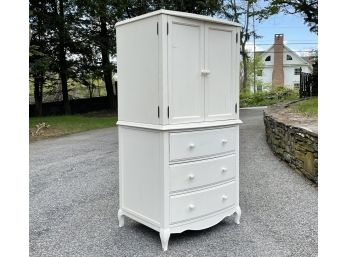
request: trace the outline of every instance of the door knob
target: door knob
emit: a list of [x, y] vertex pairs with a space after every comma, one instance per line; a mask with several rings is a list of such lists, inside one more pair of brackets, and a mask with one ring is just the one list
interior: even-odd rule
[[225, 201], [229, 198], [225, 195], [223, 195], [222, 198], [223, 201]]
[[202, 75], [206, 75], [210, 74], [210, 71], [208, 70], [202, 69], [204, 70], [201, 70]]
[[190, 149], [192, 149], [196, 146], [195, 145], [194, 143], [190, 143], [189, 146]]
[[193, 180], [195, 178], [194, 174], [191, 174], [187, 177], [191, 180]]
[[189, 206], [189, 210], [194, 210], [195, 209], [195, 205], [194, 204], [190, 204]]

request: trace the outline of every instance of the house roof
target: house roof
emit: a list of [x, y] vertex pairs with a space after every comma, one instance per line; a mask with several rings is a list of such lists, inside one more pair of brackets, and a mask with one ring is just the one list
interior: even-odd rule
[[[287, 46], [283, 44], [283, 46], [286, 51], [283, 52], [294, 54], [293, 55], [295, 56], [301, 61], [305, 63], [303, 64], [310, 65], [312, 64], [307, 60], [309, 59], [302, 57], [292, 50]], [[256, 53], [259, 53], [263, 55], [265, 55], [273, 51], [270, 50], [275, 46], [273, 44], [272, 46], [267, 49], [268, 50], [263, 51], [259, 51]]]
[[230, 21], [222, 19], [215, 18], [208, 16], [201, 15], [183, 12], [174, 11], [161, 9], [162, 10], [159, 10], [142, 15], [132, 18], [121, 21], [116, 23], [115, 27], [122, 25], [132, 22], [136, 21], [150, 17], [161, 14], [165, 14], [179, 17], [188, 18], [210, 22], [223, 24], [227, 25], [231, 25], [236, 27], [240, 27], [240, 24]]

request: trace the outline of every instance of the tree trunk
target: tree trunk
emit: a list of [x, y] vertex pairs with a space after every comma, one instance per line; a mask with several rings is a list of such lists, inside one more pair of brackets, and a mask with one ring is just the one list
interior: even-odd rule
[[35, 107], [36, 115], [38, 116], [42, 116], [42, 99], [43, 93], [42, 95], [43, 87], [43, 78], [40, 73], [39, 75], [35, 75], [34, 80], [34, 89]]
[[242, 44], [242, 53], [243, 69], [243, 76], [242, 87], [242, 91], [246, 92], [247, 91], [248, 75], [247, 57], [248, 58], [245, 48], [245, 44]]
[[248, 83], [248, 70], [247, 63], [248, 53], [247, 53], [245, 48], [246, 44], [249, 39], [249, 31], [248, 33], [249, 27], [250, 7], [250, 3], [248, 0], [247, 5], [247, 7], [246, 12], [244, 32], [242, 37], [241, 38], [242, 55], [243, 63], [243, 81], [242, 88], [244, 92], [248, 91], [247, 87]]
[[100, 19], [101, 25], [101, 29], [100, 34], [102, 41], [101, 45], [102, 61], [102, 65], [104, 80], [108, 98], [110, 109], [115, 110], [117, 110], [116, 101], [116, 99], [114, 93], [112, 79], [112, 68], [109, 57], [109, 44], [107, 31], [107, 27], [105, 19], [102, 16]]
[[67, 75], [67, 65], [66, 58], [65, 39], [66, 35], [65, 31], [64, 16], [64, 11], [63, 0], [59, 0], [59, 14], [60, 18], [58, 30], [59, 42], [58, 48], [59, 72], [60, 77], [61, 81], [62, 89], [63, 102], [65, 114], [71, 114], [71, 113], [70, 105], [68, 96]]

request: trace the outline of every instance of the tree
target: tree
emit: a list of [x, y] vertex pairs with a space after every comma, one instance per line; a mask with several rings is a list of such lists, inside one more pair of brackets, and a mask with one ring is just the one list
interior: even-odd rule
[[72, 0], [30, 0], [30, 9], [32, 10], [32, 14], [30, 17], [30, 22], [33, 33], [33, 37], [39, 37], [42, 42], [40, 51], [50, 58], [51, 60], [49, 67], [49, 72], [59, 74], [60, 81], [65, 113], [67, 114], [71, 113], [68, 95], [68, 87], [67, 82], [70, 75], [69, 71], [70, 65], [70, 60], [68, 60], [74, 47], [74, 42], [72, 42], [70, 37], [73, 24], [76, 18], [75, 15], [75, 11]]
[[[255, 75], [255, 83], [257, 87], [262, 85], [262, 81], [258, 78], [258, 74], [262, 74], [263, 68], [263, 64], [262, 55], [256, 52], [255, 57], [255, 61], [254, 58], [248, 57], [246, 65], [247, 70], [246, 68], [247, 79], [244, 81], [247, 81], [246, 91], [250, 91], [253, 87], [254, 77]], [[242, 81], [244, 80], [243, 76], [245, 76], [245, 71], [244, 67], [245, 67], [243, 62], [241, 62], [241, 75]], [[254, 71], [254, 64], [255, 66], [255, 74]]]
[[[115, 65], [111, 64], [110, 57], [116, 54], [116, 42], [114, 25], [118, 21], [125, 18], [125, 4], [129, 1], [106, 0], [95, 1], [89, 0], [76, 0], [76, 5], [80, 14], [80, 19], [79, 36], [83, 43], [84, 47], [84, 51], [82, 55], [86, 54], [86, 49], [89, 54], [88, 58], [93, 61], [93, 63], [98, 64], [100, 69], [102, 72], [108, 99], [110, 108], [116, 110], [116, 101], [112, 79], [112, 74], [116, 69]], [[89, 70], [97, 72], [97, 66], [95, 66]]]
[[263, 13], [263, 18], [266, 18], [281, 11], [287, 14], [293, 14], [297, 13], [301, 14], [304, 18], [304, 22], [310, 27], [310, 31], [318, 33], [318, 0], [266, 0], [269, 2], [269, 6], [266, 8], [266, 12]]
[[64, 109], [66, 114], [70, 114], [71, 112], [68, 95], [68, 83], [67, 85], [68, 77], [68, 66], [66, 57], [67, 45], [69, 38], [69, 34], [66, 27], [65, 10], [65, 4], [63, 0], [58, 0], [58, 4], [56, 1], [53, 1], [53, 6], [54, 12], [56, 16], [56, 25], [58, 38], [57, 51], [59, 67], [59, 73], [61, 81], [62, 92]]
[[222, 10], [222, 15], [226, 17], [230, 20], [241, 24], [240, 40], [242, 60], [242, 64], [243, 70], [242, 68], [243, 75], [242, 73], [241, 90], [244, 91], [248, 91], [248, 80], [249, 76], [248, 65], [249, 58], [248, 53], [246, 49], [246, 45], [252, 35], [256, 38], [260, 38], [260, 36], [256, 34], [256, 32], [250, 28], [250, 19], [258, 15], [262, 10], [259, 6], [256, 11], [255, 8], [257, 0], [250, 0], [240, 1], [236, 2], [236, 0], [228, 0], [230, 1], [225, 1]]
[[45, 53], [47, 50], [47, 38], [45, 36], [47, 29], [47, 23], [45, 22], [45, 18], [47, 15], [44, 2], [38, 1], [32, 1], [31, 6], [30, 14], [31, 20], [31, 25], [30, 30], [34, 32], [31, 35], [31, 44], [29, 50], [29, 71], [30, 75], [33, 79], [34, 87], [34, 91], [35, 107], [36, 115], [41, 116], [42, 114], [43, 90], [44, 85], [46, 80], [46, 75], [50, 68], [51, 60]]

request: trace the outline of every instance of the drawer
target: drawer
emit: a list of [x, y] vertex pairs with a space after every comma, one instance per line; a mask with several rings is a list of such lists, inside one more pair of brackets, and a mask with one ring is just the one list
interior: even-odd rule
[[170, 161], [193, 158], [197, 157], [210, 155], [219, 154], [230, 151], [236, 151], [236, 139], [237, 127], [230, 127], [228, 128], [216, 129], [195, 131], [176, 133], [170, 133]]
[[229, 155], [225, 156], [206, 160], [170, 165], [170, 190], [173, 191], [183, 190], [215, 183], [226, 180], [235, 178], [236, 172], [236, 155]]
[[171, 224], [190, 219], [192, 219], [212, 213], [231, 206], [235, 205], [236, 201], [236, 182], [230, 182], [223, 185], [203, 190], [199, 190], [191, 193], [172, 196], [170, 198], [170, 222]]

